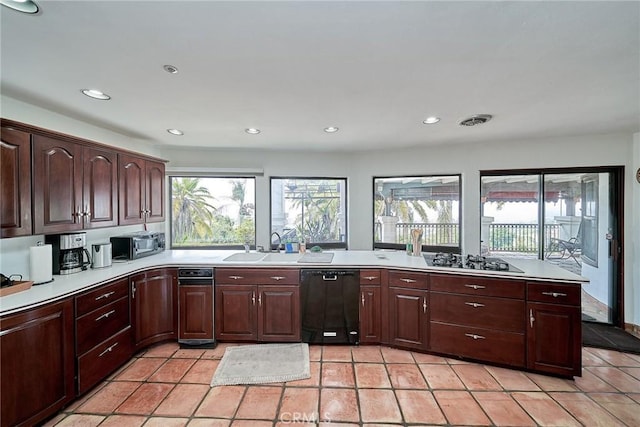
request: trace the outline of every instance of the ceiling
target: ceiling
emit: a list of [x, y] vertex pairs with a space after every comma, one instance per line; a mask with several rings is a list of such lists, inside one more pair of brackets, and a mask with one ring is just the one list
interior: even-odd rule
[[[497, 141], [520, 141], [533, 138], [640, 131], [640, 2], [474, 2], [258, 1], [38, 1], [40, 13], [28, 16], [0, 6], [1, 40], [1, 94], [140, 140], [162, 145], [244, 149], [350, 151]], [[457, 123], [480, 112], [493, 115], [491, 122], [465, 128]], [[113, 98], [108, 101], [95, 101], [81, 94], [81, 88], [102, 90]], [[442, 118], [438, 124], [425, 125], [422, 120], [431, 115]], [[169, 135], [167, 128], [183, 129], [184, 136]], [[169, 63], [180, 71], [172, 75], [162, 68]], [[260, 128], [259, 135], [246, 134], [245, 128]], [[323, 132], [327, 126], [339, 127], [338, 133]]]

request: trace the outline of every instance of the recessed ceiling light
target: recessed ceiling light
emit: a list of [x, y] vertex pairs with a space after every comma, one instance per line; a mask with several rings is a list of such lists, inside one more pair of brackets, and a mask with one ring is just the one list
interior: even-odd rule
[[108, 100], [112, 98], [108, 95], [98, 90], [92, 89], [84, 89], [83, 88], [82, 93], [91, 98], [101, 100]]
[[177, 74], [178, 72], [178, 68], [172, 65], [171, 65], [168, 64], [163, 66], [163, 69], [169, 73], [173, 74]]
[[249, 128], [245, 129], [245, 132], [249, 134], [259, 134], [261, 131], [259, 129], [255, 128]]
[[38, 5], [34, 2], [30, 0], [0, 0], [0, 4], [17, 11], [29, 14], [36, 14], [39, 10]]
[[333, 133], [338, 131], [340, 129], [337, 127], [332, 127], [334, 126], [330, 127], [324, 128], [324, 131], [328, 133]]
[[178, 129], [176, 129], [170, 128], [172, 129], [167, 129], [167, 132], [173, 135], [177, 135], [179, 136], [184, 135], [184, 132]]
[[424, 120], [423, 121], [424, 124], [434, 124], [439, 122], [440, 120], [440, 118], [439, 117], [431, 116], [429, 117], [428, 117]]

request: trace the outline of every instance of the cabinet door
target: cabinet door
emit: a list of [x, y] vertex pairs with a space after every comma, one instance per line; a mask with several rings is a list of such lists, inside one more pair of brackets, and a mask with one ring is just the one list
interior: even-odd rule
[[527, 341], [528, 367], [534, 370], [566, 376], [581, 376], [581, 314], [580, 307], [537, 303], [527, 303], [527, 310], [529, 317]]
[[245, 341], [257, 341], [256, 312], [257, 287], [254, 285], [219, 285], [215, 284], [215, 324], [216, 338], [222, 340]]
[[177, 288], [175, 271], [171, 269], [160, 269], [137, 275], [131, 277], [132, 305], [134, 309], [133, 318], [135, 322], [135, 341], [137, 349], [159, 341], [177, 338]]
[[33, 140], [33, 184], [34, 192], [33, 196], [34, 230], [35, 234], [65, 232], [79, 230], [83, 228], [82, 181], [82, 146], [72, 143], [42, 136], [34, 135]]
[[301, 340], [300, 299], [299, 286], [282, 286], [260, 285], [258, 289], [258, 339], [261, 341], [285, 341], [297, 342]]
[[137, 157], [120, 154], [118, 159], [119, 169], [119, 225], [139, 224], [144, 222], [145, 198], [145, 161]]
[[1, 408], [1, 425], [37, 425], [42, 421], [55, 413], [74, 398], [73, 306], [71, 299], [51, 304], [25, 312], [3, 318], [0, 335], [1, 373], [0, 392]]
[[0, 134], [1, 138], [0, 147], [0, 202], [1, 238], [30, 235], [32, 231], [31, 212], [31, 134], [6, 127], [2, 127]]
[[114, 226], [118, 225], [117, 198], [117, 153], [85, 147], [83, 154], [83, 162], [84, 166], [83, 181], [84, 188], [83, 195], [84, 228], [93, 228]]
[[179, 340], [200, 340], [213, 339], [213, 286], [206, 286], [195, 285], [193, 286], [179, 286]]
[[427, 317], [428, 301], [428, 292], [420, 290], [391, 287], [389, 289], [390, 304], [389, 308], [390, 324], [390, 338], [391, 344], [400, 347], [422, 349], [426, 349], [428, 335], [427, 331], [428, 325]]
[[359, 337], [361, 343], [381, 343], [381, 319], [380, 286], [365, 286], [361, 285], [360, 288], [360, 331]]
[[151, 161], [147, 160], [145, 166], [146, 185], [145, 192], [146, 196], [145, 209], [146, 216], [145, 218], [146, 222], [161, 222], [165, 220], [164, 207], [164, 193], [165, 171], [165, 167], [164, 163]]

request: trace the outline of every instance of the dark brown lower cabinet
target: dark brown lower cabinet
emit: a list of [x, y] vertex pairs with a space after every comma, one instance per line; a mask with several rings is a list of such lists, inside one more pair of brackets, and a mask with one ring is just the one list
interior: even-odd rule
[[381, 290], [380, 286], [370, 286], [361, 284], [360, 291], [359, 328], [360, 326], [359, 337], [360, 343], [367, 344], [381, 343]]
[[236, 285], [216, 284], [215, 288], [215, 319], [216, 338], [220, 340], [239, 341], [294, 342], [301, 340], [300, 298], [298, 285]]
[[528, 362], [528, 369], [570, 377], [581, 375], [581, 307], [541, 303], [527, 303], [527, 309], [529, 325], [527, 336]]
[[35, 425], [56, 412], [75, 398], [74, 375], [74, 347], [73, 304], [71, 298], [62, 301], [1, 318], [0, 334], [1, 370], [1, 406], [0, 425], [5, 426], [23, 425], [28, 426]]
[[214, 336], [213, 325], [213, 286], [203, 285], [183, 285], [179, 287], [179, 340], [212, 340]]
[[178, 335], [177, 292], [177, 269], [166, 268], [168, 269], [157, 269], [138, 274], [130, 277], [132, 316], [134, 331], [134, 339], [136, 350], [154, 343], [171, 339], [177, 339]]
[[428, 343], [428, 292], [424, 290], [393, 287], [389, 287], [389, 307], [390, 345], [405, 348], [426, 350]]
[[295, 285], [275, 286], [277, 285], [260, 285], [257, 287], [258, 295], [258, 340], [276, 342], [300, 341], [301, 337], [301, 323], [299, 286]]

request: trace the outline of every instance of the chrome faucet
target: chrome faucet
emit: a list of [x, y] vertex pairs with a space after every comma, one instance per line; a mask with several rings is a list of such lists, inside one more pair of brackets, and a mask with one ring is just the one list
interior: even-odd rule
[[274, 235], [277, 236], [278, 240], [278, 244], [276, 250], [276, 252], [280, 253], [281, 241], [281, 236], [275, 231], [271, 233], [270, 240], [270, 244], [269, 248], [271, 252], [271, 239]]

